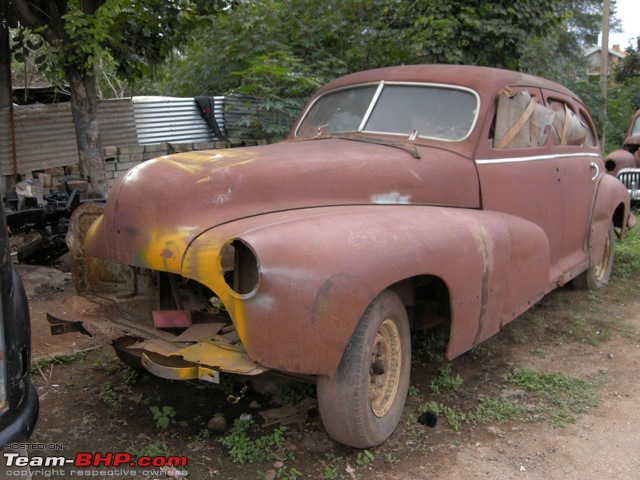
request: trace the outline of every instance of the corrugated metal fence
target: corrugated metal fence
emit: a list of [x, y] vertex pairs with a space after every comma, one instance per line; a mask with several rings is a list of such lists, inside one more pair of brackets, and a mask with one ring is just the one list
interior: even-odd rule
[[[100, 101], [98, 105], [98, 118], [100, 123], [103, 146], [120, 146], [140, 144], [201, 142], [218, 140], [211, 131], [202, 116], [193, 98], [153, 97], [135, 97], [131, 98]], [[17, 157], [17, 173], [24, 173], [77, 163], [78, 156], [74, 126], [69, 103], [20, 106], [14, 107], [14, 117]], [[215, 106], [214, 115], [220, 129], [226, 137], [234, 137], [240, 131], [234, 127], [240, 117], [256, 107], [257, 100], [250, 97], [220, 97], [213, 97]], [[0, 109], [0, 175], [12, 175], [14, 171], [9, 108]]]

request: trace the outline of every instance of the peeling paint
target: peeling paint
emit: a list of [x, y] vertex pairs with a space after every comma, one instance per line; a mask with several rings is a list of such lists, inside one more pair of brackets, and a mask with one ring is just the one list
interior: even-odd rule
[[371, 196], [371, 201], [376, 204], [406, 204], [410, 203], [411, 195], [401, 195], [398, 191], [382, 194], [375, 194]]
[[230, 200], [232, 192], [232, 190], [231, 186], [229, 186], [226, 191], [219, 192], [218, 194], [214, 196], [213, 203], [218, 206], [222, 205], [226, 203]]

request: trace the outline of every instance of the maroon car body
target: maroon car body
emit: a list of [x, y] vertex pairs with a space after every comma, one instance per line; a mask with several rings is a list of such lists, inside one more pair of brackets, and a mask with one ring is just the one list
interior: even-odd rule
[[[285, 141], [269, 146], [175, 154], [146, 162], [133, 169], [111, 189], [104, 212], [92, 225], [85, 241], [71, 239], [72, 251], [100, 259], [98, 267], [84, 264], [76, 280], [88, 292], [104, 286], [96, 272], [108, 270], [120, 288], [136, 294], [162, 292], [160, 277], [169, 274], [168, 309], [184, 310], [183, 293], [195, 286], [222, 303], [238, 333], [238, 348], [255, 373], [269, 369], [317, 378], [321, 412], [329, 434], [344, 443], [361, 448], [381, 443], [390, 435], [401, 414], [408, 385], [408, 329], [428, 328], [445, 322], [451, 325], [447, 356], [450, 360], [486, 340], [552, 290], [570, 281], [596, 289], [608, 281], [613, 259], [614, 226], [620, 237], [633, 222], [626, 188], [606, 172], [593, 123], [582, 102], [566, 88], [543, 79], [514, 72], [478, 67], [428, 65], [385, 68], [352, 74], [329, 83], [310, 100]], [[173, 353], [142, 345], [143, 365], [166, 378], [202, 378], [218, 371], [237, 371], [228, 356], [213, 354], [211, 337]], [[102, 261], [124, 265], [125, 275]]]
[[632, 116], [627, 135], [623, 142], [623, 148], [615, 151], [608, 155], [605, 162], [606, 167], [609, 172], [617, 177], [626, 187], [632, 201], [636, 201], [640, 200], [640, 109]]

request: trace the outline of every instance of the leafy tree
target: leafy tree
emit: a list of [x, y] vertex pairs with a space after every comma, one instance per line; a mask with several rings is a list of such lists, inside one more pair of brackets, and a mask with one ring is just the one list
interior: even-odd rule
[[620, 67], [617, 71], [615, 77], [616, 81], [620, 82], [629, 78], [640, 77], [640, 36], [636, 40], [636, 46], [634, 49], [631, 45], [626, 51], [626, 56], [621, 63]]
[[274, 52], [273, 54], [257, 57], [247, 69], [232, 74], [241, 78], [241, 85], [234, 90], [238, 93], [251, 96], [257, 100], [257, 108], [255, 112], [240, 119], [239, 126], [247, 127], [245, 134], [270, 141], [282, 138], [289, 130], [291, 122], [298, 114], [302, 106], [308, 90], [318, 88], [320, 84], [314, 78], [307, 76], [300, 66], [300, 61], [287, 52]]
[[412, 0], [258, 0], [250, 2], [238, 2], [194, 34], [189, 45], [172, 58], [171, 63], [159, 72], [159, 87], [162, 93], [184, 95], [223, 93], [239, 86], [241, 79], [231, 73], [246, 70], [260, 58], [267, 58], [275, 52], [286, 52], [289, 57], [299, 62], [298, 71], [307, 72], [322, 82], [349, 72], [382, 66], [417, 63], [459, 63], [495, 66], [543, 74], [557, 65], [551, 77], [560, 78], [565, 72], [577, 71], [578, 64], [568, 62], [582, 57], [582, 48], [596, 39], [600, 29], [600, 2], [596, 0]]
[[89, 178], [93, 195], [101, 196], [106, 194], [105, 166], [101, 156], [100, 131], [96, 113], [97, 100], [96, 71], [104, 61], [114, 62], [121, 74], [131, 78], [150, 71], [150, 67], [164, 58], [171, 50], [175, 44], [179, 43], [202, 15], [228, 5], [224, 0], [206, 0], [202, 1], [176, 0], [167, 1], [157, 0], [138, 1], [132, 0], [8, 0], [8, 8], [3, 14], [3, 24], [16, 21], [41, 36], [47, 41], [56, 57], [56, 65], [70, 86], [71, 104], [79, 153], [80, 172]]

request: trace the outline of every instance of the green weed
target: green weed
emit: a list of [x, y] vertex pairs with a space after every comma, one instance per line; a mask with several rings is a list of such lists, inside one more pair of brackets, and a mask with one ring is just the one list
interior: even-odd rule
[[249, 463], [266, 460], [272, 460], [276, 458], [285, 458], [287, 453], [284, 447], [284, 433], [287, 428], [283, 426], [278, 427], [270, 434], [259, 437], [255, 439], [251, 438], [249, 434], [249, 430], [254, 423], [253, 421], [246, 421], [236, 420], [230, 432], [227, 436], [223, 437], [218, 440], [227, 450], [233, 461], [240, 464]]
[[507, 380], [511, 384], [527, 392], [530, 397], [528, 401], [535, 404], [535, 413], [534, 418], [548, 420], [555, 426], [564, 426], [570, 423], [575, 423], [588, 409], [598, 405], [598, 400], [592, 388], [593, 384], [585, 380], [556, 373], [547, 373], [532, 369], [520, 368], [514, 370]]
[[76, 352], [67, 354], [53, 355], [32, 360], [30, 372], [32, 376], [34, 376], [41, 372], [47, 367], [51, 365], [69, 363], [76, 361], [84, 361], [90, 352], [88, 351], [84, 351], [80, 352]]
[[153, 419], [155, 422], [157, 428], [162, 429], [166, 429], [170, 424], [173, 417], [177, 414], [174, 408], [170, 406], [165, 406], [161, 407], [155, 406], [150, 406], [149, 409], [153, 415]]
[[459, 376], [461, 375], [451, 376], [452, 363], [446, 363], [437, 370], [436, 377], [430, 382], [430, 389], [435, 394], [450, 390], [458, 390], [461, 386], [464, 380]]
[[374, 454], [369, 451], [369, 450], [366, 449], [361, 451], [357, 452], [356, 457], [356, 462], [360, 467], [365, 466], [373, 462], [374, 458]]
[[411, 398], [416, 397], [420, 392], [419, 388], [413, 385], [410, 385], [408, 389], [408, 397]]
[[442, 328], [435, 328], [437, 329], [425, 330], [416, 332], [412, 337], [412, 364], [417, 367], [422, 367], [433, 362], [441, 363], [445, 361], [444, 353], [446, 349], [448, 341], [448, 331]]
[[152, 457], [166, 456], [171, 454], [170, 450], [168, 446], [165, 442], [158, 441], [154, 441], [139, 447], [132, 444], [128, 447], [128, 451], [132, 456], [136, 458], [145, 457]]
[[119, 409], [122, 405], [120, 401], [120, 396], [114, 391], [112, 383], [107, 381], [108, 382], [103, 383], [98, 394], [98, 396], [102, 402], [110, 408], [115, 410]]
[[125, 385], [133, 386], [138, 382], [140, 374], [139, 370], [129, 367], [128, 367], [122, 371], [122, 375], [123, 379]]
[[303, 474], [294, 467], [288, 467], [284, 465], [277, 469], [276, 474], [276, 479], [289, 480], [296, 480], [302, 476]]
[[325, 469], [323, 478], [330, 480], [339, 478], [338, 468], [336, 466], [328, 465], [324, 467], [326, 468]]
[[276, 400], [282, 405], [295, 405], [305, 398], [315, 396], [315, 389], [314, 385], [306, 382], [298, 381], [291, 381], [278, 386], [275, 395]]

